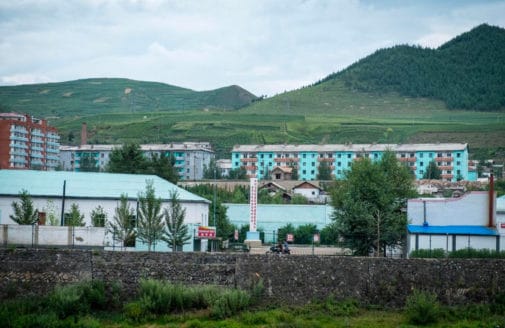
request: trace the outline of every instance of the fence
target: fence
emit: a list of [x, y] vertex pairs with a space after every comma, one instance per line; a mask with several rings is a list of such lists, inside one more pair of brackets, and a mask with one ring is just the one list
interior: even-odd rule
[[0, 245], [4, 246], [13, 245], [29, 247], [64, 247], [87, 248], [104, 247], [106, 244], [106, 239], [105, 228], [95, 227], [50, 226], [34, 225], [0, 225]]

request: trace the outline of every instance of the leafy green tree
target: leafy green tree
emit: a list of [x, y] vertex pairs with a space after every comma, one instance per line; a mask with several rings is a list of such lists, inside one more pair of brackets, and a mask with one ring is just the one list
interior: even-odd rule
[[[296, 228], [290, 223], [287, 224], [278, 229], [277, 236], [279, 241], [285, 240], [288, 233], [295, 234], [296, 231]], [[298, 242], [296, 234], [295, 237], [295, 241]]]
[[312, 244], [314, 235], [318, 230], [317, 231], [317, 226], [314, 224], [306, 224], [297, 227], [295, 233], [296, 239], [296, 243], [299, 244]]
[[244, 167], [238, 167], [240, 168], [232, 169], [230, 171], [228, 177], [228, 179], [233, 180], [246, 180], [247, 178], [247, 172]]
[[338, 243], [339, 237], [337, 227], [335, 222], [331, 222], [331, 223], [324, 227], [321, 231], [320, 238], [321, 236], [321, 244], [328, 245], [335, 245]]
[[192, 238], [188, 233], [188, 226], [184, 224], [185, 216], [186, 212], [183, 208], [179, 200], [177, 191], [170, 193], [170, 209], [164, 209], [163, 214], [165, 221], [166, 229], [161, 239], [166, 242], [168, 246], [172, 248], [172, 251], [182, 250], [183, 245]]
[[141, 173], [157, 175], [159, 177], [176, 184], [179, 178], [179, 177], [175, 163], [176, 161], [174, 155], [166, 156], [155, 153], [151, 155], [151, 158], [147, 159], [145, 163], [146, 167], [145, 171]]
[[335, 211], [333, 215], [334, 225], [339, 238], [343, 240], [343, 246], [350, 248], [357, 255], [367, 256], [373, 249], [379, 254], [384, 252], [387, 246], [402, 246], [405, 240], [407, 219], [405, 213], [401, 211], [406, 205], [406, 199], [416, 195], [412, 176], [408, 168], [398, 161], [394, 153], [386, 151], [379, 162], [364, 158], [352, 164], [350, 171], [346, 171], [344, 179], [337, 187], [332, 197], [332, 201]]
[[112, 173], [123, 173], [140, 174], [146, 172], [147, 162], [143, 155], [139, 144], [131, 143], [124, 143], [121, 147], [113, 149], [110, 154], [109, 161], [106, 171]]
[[295, 166], [294, 168], [293, 166], [291, 176], [291, 180], [298, 180], [299, 178], [298, 170]]
[[56, 214], [56, 207], [53, 201], [52, 200], [48, 200], [46, 205], [43, 210], [45, 211], [46, 215], [46, 224], [52, 226], [57, 226], [61, 223], [60, 222]]
[[33, 203], [31, 197], [27, 191], [23, 189], [18, 195], [20, 199], [20, 202], [12, 202], [11, 204], [14, 214], [9, 216], [12, 220], [20, 225], [31, 225], [35, 224], [38, 220], [38, 210], [34, 208]]
[[205, 165], [204, 164], [203, 174], [203, 178], [206, 179], [222, 179], [222, 176], [221, 171], [217, 165], [216, 161], [213, 157], [210, 161], [209, 166]]
[[304, 196], [300, 194], [294, 194], [291, 199], [291, 204], [307, 204], [309, 203], [308, 199]]
[[431, 161], [428, 166], [423, 176], [423, 179], [433, 179], [437, 180], [441, 178], [441, 171], [438, 167], [435, 161]]
[[105, 227], [105, 226], [107, 215], [104, 210], [102, 206], [98, 206], [92, 210], [91, 215], [92, 226], [95, 227]]
[[160, 198], [156, 198], [155, 191], [152, 181], [146, 181], [146, 188], [145, 192], [139, 194], [138, 199], [139, 204], [138, 217], [137, 238], [148, 246], [149, 253], [153, 247], [155, 247], [156, 243], [162, 239], [165, 228], [165, 225], [163, 221], [163, 214], [161, 210], [161, 204], [162, 202]]
[[328, 162], [324, 161], [321, 161], [318, 167], [317, 180], [332, 180], [332, 174], [330, 166], [329, 167]]
[[79, 170], [82, 172], [98, 172], [99, 170], [98, 162], [97, 161], [93, 154], [87, 153], [83, 153], [82, 152], [80, 161]]
[[72, 226], [76, 227], [85, 225], [84, 218], [84, 214], [81, 214], [78, 204], [72, 202], [71, 206], [70, 211], [69, 213], [65, 213], [65, 225], [68, 226]]
[[129, 207], [128, 198], [126, 194], [121, 194], [119, 205], [116, 207], [114, 216], [112, 221], [107, 221], [107, 232], [111, 233], [115, 242], [119, 242], [125, 247], [134, 246], [135, 244], [136, 233], [135, 230], [135, 220], [134, 210]]

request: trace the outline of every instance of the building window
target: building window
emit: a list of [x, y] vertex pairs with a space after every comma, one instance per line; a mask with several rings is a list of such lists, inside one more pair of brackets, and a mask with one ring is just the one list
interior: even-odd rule
[[337, 174], [341, 174], [341, 170], [337, 170]]
[[261, 154], [260, 157], [262, 160], [264, 158], [264, 154]]
[[235, 162], [235, 166], [239, 166], [239, 163], [237, 162]]
[[424, 170], [420, 170], [419, 173], [422, 175], [424, 175]]
[[461, 153], [458, 153], [456, 154], [458, 159], [459, 158], [461, 157]]
[[460, 166], [458, 165], [461, 165], [461, 163], [462, 162], [458, 161], [457, 160], [456, 165]]
[[421, 158], [423, 158], [424, 153], [420, 153], [419, 156]]
[[341, 162], [337, 162], [337, 166], [340, 167], [341, 166]]
[[433, 157], [433, 153], [429, 153], [429, 158], [432, 158]]
[[461, 174], [461, 170], [457, 170], [457, 174], [460, 175]]
[[378, 154], [376, 152], [374, 155], [375, 160], [376, 159], [378, 158]]
[[303, 161], [302, 166], [306, 166], [306, 162], [304, 162]]
[[272, 158], [272, 154], [269, 154], [269, 158]]
[[337, 154], [337, 158], [341, 158], [341, 154]]
[[235, 158], [239, 158], [239, 154], [235, 154]]
[[311, 166], [315, 167], [313, 166], [315, 166], [315, 162], [311, 162]]
[[314, 170], [311, 170], [311, 174], [314, 174]]
[[351, 158], [351, 154], [347, 154], [347, 158], [350, 159]]
[[302, 158], [306, 158], [306, 154], [304, 154], [303, 153]]
[[419, 166], [420, 165], [422, 168], [424, 166], [424, 162], [420, 162]]
[[306, 170], [304, 170], [303, 169], [302, 174], [306, 174]]

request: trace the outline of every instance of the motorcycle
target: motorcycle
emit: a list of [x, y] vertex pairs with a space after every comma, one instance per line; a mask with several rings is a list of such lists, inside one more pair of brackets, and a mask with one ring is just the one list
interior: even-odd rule
[[269, 251], [266, 252], [266, 254], [290, 254], [290, 250], [288, 249], [282, 249], [278, 246], [274, 245], [275, 246], [271, 246]]

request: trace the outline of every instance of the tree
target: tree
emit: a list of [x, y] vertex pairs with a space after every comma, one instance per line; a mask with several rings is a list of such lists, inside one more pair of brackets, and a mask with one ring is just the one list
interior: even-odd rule
[[291, 176], [291, 180], [298, 180], [299, 178], [298, 170], [295, 166], [294, 168], [293, 166]]
[[317, 180], [332, 180], [332, 174], [331, 169], [330, 167], [326, 161], [321, 161], [318, 167]]
[[145, 161], [146, 169], [143, 173], [152, 174], [176, 184], [179, 178], [179, 177], [175, 163], [176, 161], [173, 155], [168, 156], [164, 155], [159, 155], [155, 153], [150, 158]]
[[97, 161], [93, 154], [87, 153], [82, 153], [81, 156], [79, 170], [82, 172], [98, 172], [99, 170], [98, 162]]
[[143, 155], [139, 144], [131, 143], [125, 143], [119, 148], [114, 148], [110, 154], [109, 161], [106, 171], [112, 173], [128, 173], [137, 174], [144, 173], [146, 169], [147, 162]]
[[104, 227], [105, 225], [107, 215], [102, 207], [99, 205], [94, 209], [92, 210], [91, 215], [92, 226], [95, 227]]
[[405, 242], [407, 218], [402, 210], [406, 205], [406, 199], [416, 195], [412, 176], [408, 168], [398, 161], [394, 153], [386, 151], [379, 162], [365, 158], [353, 163], [350, 170], [345, 172], [343, 181], [336, 188], [331, 200], [335, 209], [332, 220], [336, 223], [332, 226], [336, 231], [344, 246], [350, 248], [354, 254], [365, 256], [374, 250], [379, 254], [385, 252], [386, 246], [400, 246]]
[[222, 179], [222, 176], [221, 171], [217, 165], [217, 163], [215, 159], [211, 159], [209, 163], [209, 166], [205, 165], [204, 164], [203, 174], [203, 178], [206, 179]]
[[233, 180], [246, 180], [247, 178], [247, 172], [244, 167], [238, 167], [240, 168], [232, 169], [229, 172], [228, 179]]
[[135, 244], [135, 239], [136, 235], [135, 230], [135, 217], [133, 209], [131, 209], [128, 202], [128, 198], [126, 194], [121, 194], [119, 206], [116, 207], [114, 217], [113, 215], [113, 220], [108, 222], [107, 228], [107, 232], [113, 233], [112, 234], [114, 242], [120, 242], [123, 247], [134, 246]]
[[52, 226], [57, 226], [60, 224], [60, 220], [58, 218], [56, 214], [56, 208], [54, 203], [52, 200], [48, 200], [46, 205], [43, 209], [46, 213], [46, 224]]
[[438, 167], [435, 161], [431, 161], [428, 166], [423, 176], [423, 179], [433, 179], [437, 180], [441, 178], [441, 171]]
[[296, 240], [297, 244], [312, 244], [314, 235], [317, 231], [317, 226], [314, 224], [307, 224], [299, 226], [298, 226], [295, 232]]
[[173, 251], [177, 251], [178, 249], [182, 249], [183, 245], [192, 238], [188, 233], [188, 226], [184, 224], [185, 216], [186, 211], [183, 209], [179, 200], [177, 191], [173, 191], [175, 192], [170, 192], [170, 209], [164, 209], [163, 214], [165, 221], [166, 229], [164, 233], [162, 238]]
[[84, 214], [80, 213], [78, 204], [72, 202], [71, 207], [71, 208], [69, 213], [65, 213], [65, 225], [68, 226], [83, 226], [85, 225], [84, 218]]
[[294, 226], [290, 223], [289, 223], [284, 226], [278, 229], [278, 234], [277, 236], [279, 241], [285, 240], [288, 233], [293, 234], [294, 234], [296, 230]]
[[145, 192], [139, 194], [138, 198], [139, 206], [138, 219], [137, 238], [148, 246], [148, 251], [150, 252], [152, 247], [156, 245], [157, 241], [161, 240], [165, 229], [165, 226], [163, 220], [163, 214], [161, 210], [161, 199], [156, 197], [152, 181], [146, 181], [146, 188]]
[[16, 202], [12, 202], [11, 204], [14, 214], [9, 216], [12, 220], [20, 225], [31, 225], [35, 224], [38, 220], [38, 210], [34, 208], [33, 203], [29, 194], [27, 190], [23, 190], [18, 194], [20, 199], [20, 203]]

